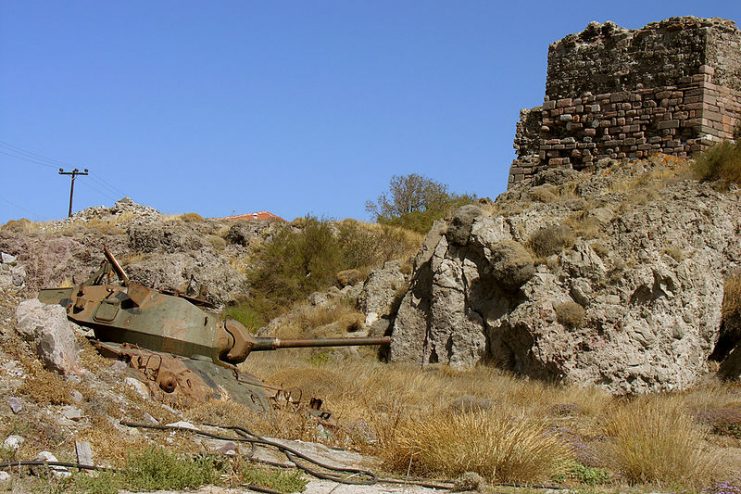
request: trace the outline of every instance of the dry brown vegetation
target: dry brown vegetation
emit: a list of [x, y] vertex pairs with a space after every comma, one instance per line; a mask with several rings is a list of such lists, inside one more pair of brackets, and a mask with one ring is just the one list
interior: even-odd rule
[[[653, 395], [635, 400], [615, 399], [597, 389], [554, 385], [520, 379], [487, 367], [458, 372], [445, 367], [421, 367], [346, 360], [314, 366], [296, 352], [251, 357], [249, 368], [272, 384], [304, 389], [304, 397], [321, 396], [340, 424], [329, 441], [335, 445], [362, 450], [382, 457], [384, 468], [400, 476], [412, 472], [440, 478], [454, 477], [470, 469], [491, 480], [530, 482], [557, 478], [579, 482], [591, 475], [613, 484], [645, 484], [693, 489], [729, 475], [741, 467], [741, 455], [724, 457], [729, 440], [741, 442], [730, 436], [709, 435], [708, 421], [721, 414], [732, 421], [734, 415], [724, 412], [741, 400], [741, 386], [712, 381], [685, 393]], [[263, 434], [316, 440], [320, 436], [312, 423], [280, 411], [274, 421], [249, 419]], [[232, 410], [223, 416], [238, 416]]]
[[721, 310], [721, 316], [723, 320], [728, 320], [735, 316], [736, 317], [741, 317], [741, 270], [734, 270], [726, 279], [724, 285], [724, 292]]
[[576, 235], [573, 229], [567, 224], [562, 224], [545, 227], [534, 233], [530, 239], [529, 243], [530, 247], [537, 257], [544, 258], [559, 253], [563, 250], [572, 247], [576, 239]]
[[566, 302], [553, 306], [556, 313], [558, 322], [567, 327], [573, 329], [577, 329], [583, 326], [586, 315], [585, 309], [579, 304], [575, 302]]

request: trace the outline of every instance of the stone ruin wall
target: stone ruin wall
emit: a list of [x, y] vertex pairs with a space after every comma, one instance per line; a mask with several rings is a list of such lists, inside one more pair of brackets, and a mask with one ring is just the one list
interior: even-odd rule
[[604, 24], [592, 23], [581, 33], [569, 36], [549, 46], [545, 101], [542, 106], [521, 111], [514, 143], [517, 154], [510, 171], [509, 184], [529, 179], [541, 170], [553, 167], [589, 169], [601, 158], [642, 158], [658, 152], [685, 157], [719, 140], [733, 138], [741, 122], [741, 32], [731, 20], [684, 17], [652, 23], [639, 30], [623, 29], [610, 22]]

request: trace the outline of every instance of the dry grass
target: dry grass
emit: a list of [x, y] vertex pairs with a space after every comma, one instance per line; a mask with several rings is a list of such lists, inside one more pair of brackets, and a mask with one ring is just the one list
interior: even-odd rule
[[566, 224], [545, 227], [534, 233], [529, 240], [529, 246], [537, 257], [544, 258], [559, 253], [563, 250], [572, 247], [576, 239], [576, 235], [573, 229]]
[[662, 252], [672, 258], [677, 262], [682, 262], [685, 258], [685, 252], [681, 248], [676, 246], [671, 245], [664, 248]]
[[554, 309], [556, 313], [558, 322], [568, 328], [573, 329], [577, 329], [583, 326], [586, 316], [586, 311], [581, 305], [575, 302], [565, 302], [560, 304], [555, 305]]
[[574, 231], [577, 236], [587, 240], [595, 239], [601, 237], [603, 228], [602, 223], [596, 218], [590, 215], [588, 210], [585, 210], [570, 216], [565, 220], [565, 224], [569, 226]]
[[385, 464], [394, 471], [403, 471], [406, 467], [419, 474], [437, 476], [456, 477], [467, 471], [474, 471], [491, 481], [509, 482], [514, 481], [526, 482], [546, 480], [564, 472], [573, 455], [554, 433], [548, 433], [548, 422], [524, 416], [512, 417], [497, 410], [460, 414], [438, 413], [420, 418], [403, 421], [390, 444], [383, 451]]
[[697, 487], [705, 486], [720, 473], [721, 459], [709, 453], [705, 445], [705, 437], [703, 432], [687, 413], [679, 400], [645, 398], [619, 407], [609, 414], [604, 429], [606, 435], [613, 439], [613, 443], [607, 447], [615, 468], [631, 483], [636, 484], [683, 485]]
[[741, 317], [741, 270], [734, 270], [726, 279], [724, 285], [724, 292], [721, 311], [722, 319], [727, 320], [734, 316], [737, 317]]
[[[693, 488], [713, 478], [707, 448], [715, 447], [701, 431], [709, 414], [724, 413], [741, 401], [741, 386], [713, 381], [685, 393], [649, 396], [627, 404], [594, 388], [554, 385], [520, 379], [488, 367], [456, 372], [446, 367], [427, 367], [344, 360], [331, 365], [313, 366], [297, 352], [254, 355], [248, 362], [250, 370], [272, 385], [302, 389], [305, 402], [312, 396], [324, 398], [326, 408], [332, 411], [339, 425], [328, 441], [331, 445], [349, 447], [382, 457], [387, 468], [398, 474], [406, 474], [411, 456], [413, 472], [437, 476], [453, 476], [470, 469], [490, 479], [533, 480], [560, 474], [573, 448], [577, 460], [615, 472], [613, 476], [634, 482], [665, 483]], [[317, 439], [316, 426], [312, 421], [297, 421], [295, 415], [279, 412], [269, 421], [244, 417], [264, 435]], [[461, 400], [477, 405], [468, 412], [455, 404]], [[682, 462], [670, 449], [683, 451]], [[732, 436], [711, 436], [727, 440]], [[733, 463], [730, 468], [740, 468], [741, 464]]]
[[193, 212], [189, 212], [180, 215], [175, 218], [178, 220], [187, 223], [196, 222], [200, 222], [205, 221], [203, 217], [197, 213]]
[[724, 141], [712, 146], [695, 158], [692, 168], [696, 178], [703, 181], [717, 181], [726, 186], [733, 184], [741, 184], [741, 139], [735, 142], [729, 141]]

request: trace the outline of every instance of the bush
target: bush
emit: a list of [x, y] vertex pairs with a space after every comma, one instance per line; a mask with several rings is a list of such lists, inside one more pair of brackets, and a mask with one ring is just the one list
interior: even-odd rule
[[254, 268], [248, 275], [253, 290], [248, 306], [266, 321], [288, 309], [290, 305], [316, 291], [324, 290], [337, 283], [337, 273], [353, 268], [365, 273], [389, 260], [409, 254], [417, 249], [421, 239], [395, 228], [364, 224], [351, 220], [335, 223], [308, 217], [293, 225], [285, 225], [267, 242], [256, 256]]
[[575, 302], [566, 302], [553, 306], [556, 313], [558, 322], [564, 326], [571, 329], [577, 329], [583, 326], [586, 316], [586, 311], [581, 305]]
[[203, 217], [197, 213], [193, 212], [188, 212], [190, 213], [185, 213], [179, 216], [178, 219], [183, 222], [189, 223], [190, 222], [197, 222], [204, 221]]
[[724, 141], [714, 145], [706, 150], [695, 158], [693, 165], [693, 171], [696, 177], [702, 181], [718, 181], [725, 185], [735, 184], [737, 185], [741, 184], [741, 139], [735, 142], [729, 141]]
[[531, 248], [536, 255], [540, 257], [547, 257], [551, 255], [559, 253], [566, 248], [570, 248], [574, 245], [576, 238], [574, 231], [567, 225], [554, 225], [542, 228], [531, 237], [529, 243]]
[[525, 482], [549, 479], [563, 473], [571, 460], [571, 454], [566, 446], [554, 435], [547, 433], [547, 424], [534, 418], [522, 417], [510, 417], [499, 411], [488, 411], [457, 414], [438, 413], [401, 424], [386, 451], [386, 465], [403, 473], [411, 464], [411, 471], [424, 475], [441, 475], [456, 477], [468, 471], [474, 471], [490, 481], [506, 482], [515, 481]]
[[252, 332], [254, 332], [260, 328], [265, 326], [266, 322], [261, 315], [261, 311], [255, 308], [254, 302], [250, 301], [246, 301], [233, 306], [227, 307], [224, 311], [224, 317], [227, 318], [233, 319], [239, 322], [247, 329]]
[[366, 210], [372, 214], [377, 222], [381, 224], [399, 227], [420, 233], [427, 233], [435, 221], [443, 218], [451, 211], [474, 201], [476, 196], [466, 194], [460, 195], [449, 192], [447, 186], [423, 176], [416, 174], [392, 177], [389, 187], [389, 194], [384, 193], [379, 196], [376, 202], [370, 201], [366, 202]]

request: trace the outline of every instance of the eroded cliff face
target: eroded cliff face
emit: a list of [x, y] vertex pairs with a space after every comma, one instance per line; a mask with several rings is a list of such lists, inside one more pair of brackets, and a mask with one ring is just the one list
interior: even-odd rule
[[391, 361], [439, 362], [460, 368], [486, 363], [539, 379], [598, 385], [616, 394], [685, 389], [707, 371], [720, 326], [724, 279], [741, 263], [741, 204], [738, 192], [718, 192], [709, 185], [683, 178], [685, 162], [665, 158], [623, 164], [605, 163], [593, 174], [558, 169], [538, 175], [535, 186], [514, 187], [495, 202], [462, 207], [449, 222], [435, 224], [416, 260], [411, 286], [402, 301], [392, 327]]

